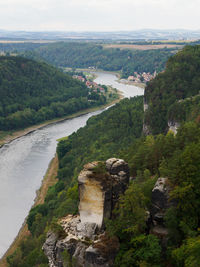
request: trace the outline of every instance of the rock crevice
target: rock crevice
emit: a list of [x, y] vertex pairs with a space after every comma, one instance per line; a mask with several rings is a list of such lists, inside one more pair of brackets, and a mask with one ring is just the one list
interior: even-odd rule
[[94, 162], [85, 165], [78, 178], [79, 196], [79, 216], [68, 215], [59, 222], [66, 234], [66, 238], [59, 240], [54, 233], [48, 233], [47, 239], [43, 247], [43, 249], [48, 258], [50, 267], [62, 267], [66, 266], [83, 267], [108, 267], [113, 265], [114, 258], [119, 247], [118, 240], [107, 236], [105, 230], [104, 220], [112, 218], [112, 212], [119, 198], [120, 194], [123, 194], [127, 187], [129, 180], [129, 168], [127, 163], [123, 159], [110, 158], [105, 163], [99, 162]]

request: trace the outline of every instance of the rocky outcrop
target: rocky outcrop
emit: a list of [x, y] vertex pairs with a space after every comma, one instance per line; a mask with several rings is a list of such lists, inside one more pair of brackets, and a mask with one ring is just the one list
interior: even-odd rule
[[66, 234], [66, 238], [59, 240], [53, 232], [48, 233], [47, 239], [43, 247], [43, 249], [49, 260], [50, 267], [57, 267], [72, 266], [77, 267], [81, 266], [88, 267], [108, 267], [113, 265], [114, 258], [119, 247], [118, 239], [108, 237], [104, 230], [104, 220], [114, 217], [113, 216], [112, 212], [119, 198], [120, 194], [124, 193], [129, 181], [129, 168], [127, 163], [121, 159], [111, 158], [104, 163], [98, 162], [89, 163], [85, 165], [78, 178], [79, 190], [79, 197], [80, 201], [79, 206], [79, 215], [69, 215], [61, 220], [60, 224], [63, 228]]
[[148, 109], [149, 105], [145, 102], [144, 103], [144, 107], [143, 105], [144, 111], [144, 112]]
[[164, 220], [165, 215], [167, 210], [168, 209], [174, 205], [176, 204], [170, 200], [170, 198], [169, 194], [171, 190], [169, 183], [168, 178], [159, 178], [156, 183], [152, 191], [152, 204], [150, 212], [151, 222], [151, 226], [150, 233], [151, 233], [157, 236], [161, 239], [163, 247], [164, 246], [165, 246], [167, 239], [168, 234], [168, 230], [165, 225]]
[[144, 105], [143, 103], [144, 112], [143, 127], [143, 134], [146, 136], [151, 134], [151, 131], [149, 126], [146, 122], [145, 124], [145, 112], [148, 110], [149, 106], [145, 97], [144, 95]]
[[158, 178], [158, 179], [152, 191], [152, 205], [151, 214], [154, 220], [158, 222], [160, 222], [164, 215], [167, 208], [169, 208], [169, 196], [170, 188], [168, 180], [168, 178]]
[[151, 135], [151, 131], [149, 125], [147, 125], [147, 124], [143, 122], [143, 134], [146, 136]]
[[124, 193], [125, 190], [129, 181], [129, 171], [128, 164], [124, 162], [124, 160], [112, 158], [108, 160], [107, 159], [106, 164], [102, 165], [102, 163], [96, 162], [90, 163], [85, 165], [78, 178], [79, 188], [79, 196], [80, 200], [79, 207], [80, 218], [82, 223], [88, 222], [97, 224], [100, 229], [103, 225], [104, 219], [112, 217], [112, 211], [118, 199], [120, 194]]
[[179, 127], [180, 127], [180, 123], [173, 121], [168, 121], [168, 130], [171, 131], [176, 135]]

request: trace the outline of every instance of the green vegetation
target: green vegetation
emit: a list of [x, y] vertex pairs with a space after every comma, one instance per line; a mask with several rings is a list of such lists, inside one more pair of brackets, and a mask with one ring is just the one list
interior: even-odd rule
[[93, 67], [101, 69], [108, 71], [121, 71], [123, 77], [128, 77], [129, 75], [133, 75], [134, 71], [141, 72], [148, 72], [153, 73], [155, 70], [159, 72], [164, 69], [167, 59], [177, 50], [173, 49], [163, 49], [142, 51], [136, 50], [122, 49], [116, 48], [104, 49], [102, 45], [93, 43], [67, 42], [61, 42], [57, 43], [49, 44], [48, 45], [39, 47], [32, 51], [25, 52], [25, 56], [36, 59], [44, 60], [58, 67], [84, 68]]
[[[29, 243], [34, 244], [39, 249], [35, 253], [35, 262], [32, 267], [46, 262], [42, 257], [39, 264], [38, 263], [38, 258], [47, 232], [50, 227], [52, 220], [71, 214], [76, 214], [78, 209], [78, 200], [77, 177], [84, 164], [90, 161], [99, 160], [105, 160], [114, 155], [118, 156], [118, 151], [128, 148], [130, 143], [141, 135], [142, 128], [143, 106], [143, 97], [137, 97], [130, 100], [125, 99], [105, 112], [89, 119], [86, 126], [69, 136], [67, 140], [61, 140], [58, 146], [57, 151], [59, 159], [59, 165], [58, 176], [59, 180], [56, 185], [49, 188], [44, 204], [32, 208], [27, 219], [28, 227], [31, 232], [31, 236], [20, 246], [18, 257], [18, 265], [16, 265], [16, 261], [12, 263], [13, 256], [9, 257], [10, 266], [17, 266], [23, 267], [28, 266], [28, 260], [33, 250]], [[97, 167], [102, 169], [101, 164]]]
[[[192, 112], [194, 111], [197, 115], [199, 110], [199, 105], [198, 98], [193, 100], [181, 102], [180, 100], [192, 97], [199, 94], [200, 90], [200, 45], [196, 46], [187, 46], [181, 51], [173, 57], [171, 57], [167, 63], [167, 66], [165, 72], [160, 74], [153, 80], [148, 84], [145, 93], [145, 101], [149, 104], [149, 108], [145, 115], [145, 121], [150, 127], [153, 134], [154, 134], [166, 131], [168, 119], [173, 120], [183, 121], [187, 118], [189, 119], [193, 117]], [[191, 106], [195, 103], [195, 107]]]
[[32, 51], [46, 44], [38, 43], [33, 43], [29, 42], [25, 43], [18, 43], [12, 42], [14, 43], [7, 41], [9, 42], [4, 43], [0, 43], [0, 52], [6, 55], [13, 54], [21, 53], [27, 51]]
[[[200, 196], [200, 121], [197, 107], [199, 102], [198, 76], [200, 57], [199, 46], [195, 47], [187, 47], [181, 52], [169, 60], [167, 70], [148, 85], [145, 97], [148, 103], [152, 121], [150, 121], [152, 129], [158, 135], [142, 136], [143, 106], [143, 97], [137, 97], [123, 100], [118, 104], [99, 115], [89, 119], [86, 126], [71, 135], [65, 140], [61, 140], [58, 145], [57, 150], [59, 160], [58, 183], [49, 189], [44, 204], [36, 206], [30, 211], [27, 222], [32, 235], [25, 241], [21, 245], [15, 253], [8, 258], [9, 266], [23, 267], [34, 266], [45, 266], [46, 259], [40, 250], [51, 223], [63, 216], [76, 213], [78, 201], [77, 176], [85, 163], [96, 160], [104, 161], [110, 157], [117, 157], [125, 159], [130, 167], [130, 175], [135, 178], [121, 198], [114, 212], [115, 220], [108, 220], [106, 224], [108, 235], [112, 238], [117, 237], [120, 242], [120, 248], [115, 260], [115, 266], [152, 267], [170, 266], [179, 267], [195, 267], [199, 265]], [[175, 201], [176, 205], [167, 210], [164, 223], [170, 233], [164, 250], [156, 236], [149, 234], [146, 223], [147, 213], [151, 205], [151, 195], [152, 189], [158, 177], [168, 177], [171, 188], [170, 199]], [[177, 115], [182, 123], [176, 135], [171, 132], [165, 134], [166, 124], [168, 114], [173, 117], [173, 111], [168, 108], [175, 103], [187, 110], [183, 116]], [[103, 165], [99, 163], [97, 170], [104, 173]], [[156, 104], [160, 105], [159, 113], [156, 108]], [[184, 97], [185, 101], [177, 102]], [[165, 121], [161, 125], [161, 119]], [[154, 116], [159, 121], [154, 120]]]
[[76, 112], [80, 110], [106, 103], [106, 97], [97, 93], [93, 93], [90, 97], [90, 101], [88, 101], [88, 89], [85, 84], [73, 79], [68, 75], [63, 73], [55, 68], [43, 63], [38, 63], [32, 60], [19, 57], [0, 57], [0, 129], [5, 131], [23, 128], [48, 120], [55, 118], [59, 118]]

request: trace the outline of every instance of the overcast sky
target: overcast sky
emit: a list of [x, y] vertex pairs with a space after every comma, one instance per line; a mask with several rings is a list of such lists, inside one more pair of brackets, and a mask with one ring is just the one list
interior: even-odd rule
[[175, 29], [179, 28], [200, 30], [200, 0], [0, 0], [0, 29], [15, 30], [34, 30], [38, 31], [49, 30], [72, 31], [104, 31], [127, 30], [134, 30], [147, 28], [164, 29]]

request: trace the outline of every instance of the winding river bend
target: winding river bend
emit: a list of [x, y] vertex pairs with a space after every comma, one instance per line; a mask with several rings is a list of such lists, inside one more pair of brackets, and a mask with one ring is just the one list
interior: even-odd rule
[[[0, 259], [11, 244], [18, 232], [34, 201], [36, 190], [40, 187], [42, 179], [48, 167], [49, 162], [54, 156], [56, 149], [57, 139], [69, 135], [85, 125], [89, 117], [100, 113], [104, 110], [98, 110], [100, 111], [93, 112], [71, 119], [67, 120], [41, 128], [27, 135], [15, 140], [10, 143], [3, 146], [0, 150]], [[125, 98], [138, 95], [143, 95], [143, 89], [130, 85], [118, 84], [116, 75], [101, 72], [97, 72], [97, 77], [95, 82], [107, 85], [111, 85], [124, 93]]]

